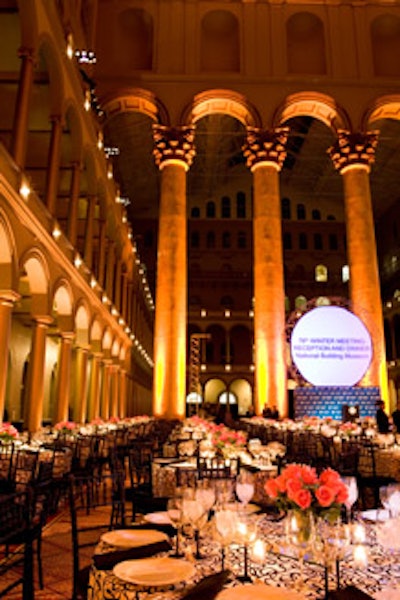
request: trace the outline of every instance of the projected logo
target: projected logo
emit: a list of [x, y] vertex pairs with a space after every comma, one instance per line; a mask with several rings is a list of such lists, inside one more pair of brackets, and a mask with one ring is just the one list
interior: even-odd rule
[[342, 307], [334, 306], [324, 306], [313, 309], [300, 318], [293, 329], [291, 337], [291, 352], [293, 361], [301, 374], [308, 382], [315, 386], [352, 386], [360, 380], [368, 369], [372, 356], [372, 347], [370, 334], [361, 320], [352, 313]]

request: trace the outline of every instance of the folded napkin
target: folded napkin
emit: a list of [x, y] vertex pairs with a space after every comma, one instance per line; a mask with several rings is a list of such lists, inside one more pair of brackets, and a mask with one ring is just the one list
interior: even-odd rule
[[353, 585], [350, 585], [340, 590], [334, 591], [329, 592], [328, 600], [374, 600], [373, 597], [364, 592]]
[[127, 560], [137, 559], [150, 557], [161, 552], [168, 552], [171, 548], [171, 544], [167, 539], [162, 541], [122, 550], [113, 551], [101, 554], [95, 554], [93, 558], [94, 566], [99, 570], [110, 570], [118, 563]]
[[224, 570], [222, 571], [205, 577], [189, 589], [181, 598], [181, 600], [213, 600], [221, 590], [230, 577], [230, 570]]

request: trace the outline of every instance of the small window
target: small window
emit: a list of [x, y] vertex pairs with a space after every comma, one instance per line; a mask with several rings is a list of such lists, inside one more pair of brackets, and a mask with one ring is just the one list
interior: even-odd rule
[[282, 198], [281, 205], [281, 211], [282, 219], [290, 220], [291, 218], [291, 202], [289, 198]]
[[194, 218], [199, 218], [200, 216], [200, 208], [198, 207], [192, 207], [191, 212], [191, 217]]
[[238, 233], [237, 244], [238, 248], [243, 249], [245, 249], [247, 246], [247, 239], [246, 232], [242, 231], [239, 231]]
[[215, 203], [212, 201], [208, 201], [206, 207], [206, 214], [207, 218], [215, 218], [216, 214]]
[[200, 243], [200, 239], [199, 232], [197, 231], [193, 231], [191, 234], [191, 248], [199, 248]]
[[307, 300], [305, 296], [301, 295], [299, 296], [297, 296], [295, 300], [295, 308], [301, 310], [305, 310], [307, 304]]
[[208, 233], [207, 231], [206, 243], [207, 249], [211, 249], [215, 248], [215, 234], [213, 231], [209, 231]]
[[322, 250], [323, 248], [323, 247], [322, 235], [318, 233], [315, 234], [314, 235], [314, 249], [317, 250]]
[[327, 282], [328, 280], [328, 270], [326, 266], [324, 265], [317, 265], [315, 269], [315, 281], [320, 282]]
[[297, 219], [300, 220], [305, 220], [306, 218], [306, 214], [305, 205], [303, 204], [298, 204], [297, 207]]
[[222, 237], [222, 247], [226, 249], [231, 247], [231, 237], [230, 232], [223, 232]]
[[305, 233], [300, 233], [299, 236], [299, 249], [302, 250], [307, 250], [308, 248], [308, 241], [307, 234]]
[[246, 218], [246, 196], [244, 192], [238, 192], [237, 195], [237, 218]]
[[224, 218], [230, 218], [231, 216], [231, 201], [229, 197], [224, 196], [221, 200], [221, 217]]
[[291, 250], [292, 248], [292, 238], [291, 234], [286, 232], [286, 233], [283, 234], [283, 244], [284, 250]]
[[346, 283], [350, 280], [350, 276], [349, 265], [344, 265], [342, 268], [342, 282], [345, 283]]
[[317, 209], [313, 209], [312, 212], [312, 220], [321, 220], [321, 214], [319, 210]]
[[333, 251], [338, 250], [338, 239], [336, 234], [330, 234], [329, 237], [329, 249]]

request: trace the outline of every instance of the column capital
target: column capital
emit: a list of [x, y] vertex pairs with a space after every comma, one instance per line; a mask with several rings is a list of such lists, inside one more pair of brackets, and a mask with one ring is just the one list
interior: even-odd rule
[[194, 126], [169, 127], [160, 125], [153, 125], [153, 135], [155, 147], [153, 153], [155, 160], [157, 166], [162, 170], [166, 164], [170, 162], [175, 163], [182, 163], [187, 171], [192, 163], [195, 154], [194, 143]]
[[34, 61], [35, 57], [35, 52], [34, 48], [29, 47], [25, 46], [21, 46], [18, 50], [18, 57], [21, 58], [26, 59], [32, 62]]
[[269, 163], [274, 165], [280, 171], [286, 157], [286, 144], [289, 131], [289, 127], [280, 127], [270, 130], [264, 130], [257, 128], [247, 127], [247, 140], [243, 148], [243, 153], [247, 160], [246, 164], [252, 171], [261, 164]]
[[375, 162], [375, 150], [378, 143], [379, 131], [363, 132], [350, 132], [346, 130], [339, 130], [336, 142], [328, 149], [328, 153], [336, 169], [341, 173], [347, 168], [355, 166], [364, 166], [369, 173], [370, 166]]
[[54, 318], [48, 315], [32, 315], [32, 319], [36, 324], [48, 327], [54, 322]]
[[15, 290], [0, 290], [0, 304], [11, 306], [13, 306], [21, 297], [19, 293], [14, 291]]

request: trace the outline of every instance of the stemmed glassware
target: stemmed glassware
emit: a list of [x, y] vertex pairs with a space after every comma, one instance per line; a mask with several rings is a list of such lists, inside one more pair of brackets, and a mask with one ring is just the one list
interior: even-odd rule
[[243, 545], [244, 551], [244, 572], [242, 576], [238, 576], [237, 579], [242, 582], [252, 582], [251, 578], [248, 573], [248, 549], [250, 544], [254, 543], [257, 537], [257, 522], [254, 518], [244, 517], [242, 516], [237, 520], [236, 525], [235, 541]]
[[180, 550], [180, 534], [183, 523], [182, 498], [176, 497], [168, 500], [167, 505], [167, 510], [168, 516], [172, 524], [176, 529], [176, 543], [175, 552], [172, 556], [178, 557], [182, 557], [183, 553]]
[[218, 534], [219, 540], [221, 543], [221, 569], [225, 570], [226, 547], [235, 539], [236, 527], [236, 519], [237, 515], [233, 510], [223, 509], [216, 510], [214, 514], [215, 527]]
[[203, 558], [200, 552], [200, 531], [204, 526], [208, 518], [208, 509], [201, 502], [196, 499], [195, 491], [193, 489], [193, 494], [188, 497], [184, 497], [182, 503], [183, 515], [183, 519], [191, 525], [194, 532], [196, 547], [195, 559], [199, 559]]
[[343, 482], [347, 488], [348, 492], [348, 497], [344, 504], [346, 509], [346, 514], [347, 522], [350, 523], [352, 519], [352, 508], [354, 504], [358, 498], [358, 490], [357, 481], [354, 476], [345, 476], [341, 478]]
[[254, 494], [254, 478], [253, 474], [245, 470], [241, 470], [236, 479], [236, 489], [235, 487], [236, 494], [243, 507], [243, 510], [245, 510], [247, 505], [252, 498]]

